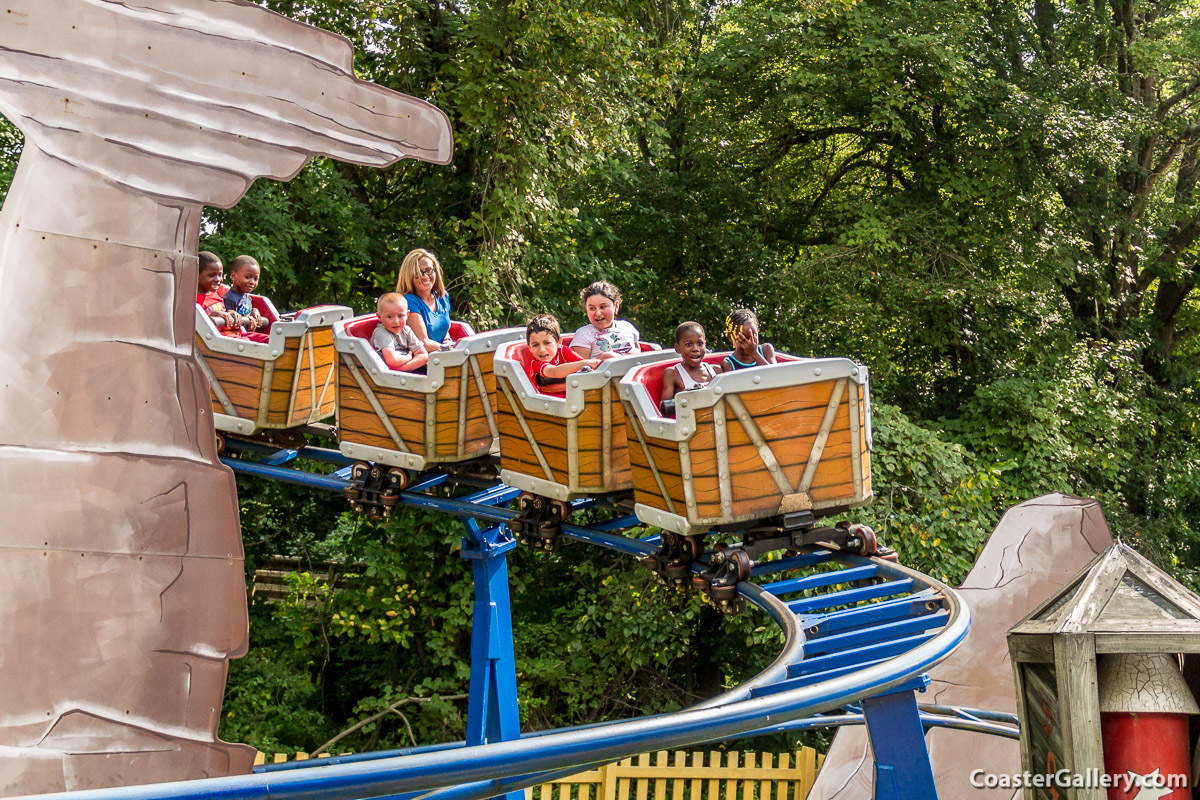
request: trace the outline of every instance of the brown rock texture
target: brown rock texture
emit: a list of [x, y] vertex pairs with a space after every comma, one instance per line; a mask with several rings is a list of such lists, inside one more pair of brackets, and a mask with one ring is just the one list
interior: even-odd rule
[[215, 738], [228, 659], [244, 654], [248, 640], [242, 554], [233, 476], [217, 459], [207, 383], [192, 357], [197, 248], [203, 204], [232, 206], [258, 176], [288, 180], [315, 154], [381, 167], [405, 156], [447, 164], [453, 143], [445, 115], [426, 103], [354, 79], [349, 42], [237, 0], [11, 0], [0, 18], [0, 111], [22, 129], [27, 143], [0, 219], [0, 316], [7, 325], [0, 359], [0, 608], [0, 795], [136, 784], [247, 772], [253, 751]]

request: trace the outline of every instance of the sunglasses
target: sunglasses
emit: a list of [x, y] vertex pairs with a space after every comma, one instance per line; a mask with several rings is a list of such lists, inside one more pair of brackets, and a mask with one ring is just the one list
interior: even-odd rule
[[434, 277], [436, 274], [436, 268], [421, 268], [420, 271], [421, 274], [430, 277]]

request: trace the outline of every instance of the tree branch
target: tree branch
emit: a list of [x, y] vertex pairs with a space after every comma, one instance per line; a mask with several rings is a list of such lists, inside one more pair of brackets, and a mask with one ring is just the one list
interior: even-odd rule
[[789, 148], [798, 144], [804, 144], [838, 134], [848, 134], [863, 137], [873, 137], [878, 136], [878, 132], [873, 132], [857, 126], [847, 125], [842, 125], [806, 130], [793, 128], [790, 136], [785, 139]]
[[881, 164], [869, 159], [870, 147], [856, 153], [844, 162], [826, 181], [818, 195], [800, 217], [801, 221], [800, 229], [803, 229], [835, 187], [852, 171], [861, 168], [872, 168], [887, 175], [896, 180], [905, 188], [909, 188], [909, 183], [902, 173], [887, 163]]
[[1145, 291], [1155, 279], [1163, 277], [1163, 267], [1174, 264], [1185, 249], [1195, 242], [1200, 235], [1200, 217], [1193, 217], [1184, 224], [1173, 227], [1168, 236], [1163, 253], [1155, 262], [1156, 269], [1143, 271], [1136, 286], [1138, 291]]
[[1200, 78], [1197, 78], [1190, 84], [1180, 90], [1170, 97], [1160, 102], [1156, 114], [1156, 121], [1161, 122], [1166, 116], [1168, 111], [1174, 106], [1180, 102], [1190, 97], [1198, 91], [1200, 91]]
[[407, 732], [409, 736], [410, 742], [413, 747], [417, 746], [416, 738], [410, 723], [408, 717], [397, 708], [392, 710], [392, 713], [400, 717], [404, 724]]
[[454, 701], [468, 699], [469, 694], [457, 694], [446, 696], [420, 697], [412, 697], [404, 698], [390, 705], [386, 708], [356, 723], [338, 734], [312, 751], [316, 753], [326, 752], [337, 742], [359, 730], [367, 725], [393, 713], [398, 714], [404, 721], [411, 739], [415, 742], [415, 738], [406, 717], [398, 711], [401, 706], [412, 703], [427, 703], [435, 700]]

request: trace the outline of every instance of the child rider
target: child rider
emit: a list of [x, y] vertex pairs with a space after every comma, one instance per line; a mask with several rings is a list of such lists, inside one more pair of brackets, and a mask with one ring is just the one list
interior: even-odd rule
[[240, 255], [231, 262], [231, 288], [224, 294], [224, 308], [237, 313], [241, 327], [248, 332], [254, 332], [266, 326], [268, 321], [253, 307], [251, 294], [258, 285], [261, 269], [259, 264], [252, 256]]
[[201, 251], [198, 255], [198, 281], [196, 302], [211, 319], [216, 327], [223, 332], [237, 323], [236, 313], [227, 311], [220, 291], [223, 279], [223, 265], [219, 257], [209, 251]]
[[568, 347], [560, 347], [561, 329], [556, 318], [549, 314], [541, 314], [533, 317], [527, 324], [526, 343], [533, 357], [526, 368], [528, 376], [538, 390], [548, 395], [565, 396], [566, 376], [574, 373], [594, 369], [601, 361], [596, 358], [583, 358]]
[[379, 321], [370, 339], [371, 345], [378, 351], [389, 368], [404, 372], [412, 372], [424, 367], [428, 358], [426, 348], [407, 325], [409, 311], [405, 296], [390, 291], [381, 296], [377, 302], [377, 316]]
[[662, 382], [661, 401], [673, 400], [677, 392], [695, 390], [707, 385], [720, 371], [720, 367], [714, 367], [703, 360], [706, 354], [706, 343], [704, 329], [698, 322], [689, 321], [678, 325], [675, 334], [675, 349], [682, 358], [682, 362], [664, 372]]
[[580, 292], [580, 300], [589, 323], [576, 330], [571, 342], [571, 349], [582, 358], [609, 359], [638, 352], [639, 348], [640, 333], [630, 322], [616, 317], [621, 305], [621, 294], [616, 286], [606, 281], [596, 281]]
[[726, 335], [735, 350], [721, 362], [722, 373], [758, 366], [777, 363], [775, 351], [771, 343], [759, 344], [759, 322], [753, 311], [743, 308], [732, 311], [726, 319]]

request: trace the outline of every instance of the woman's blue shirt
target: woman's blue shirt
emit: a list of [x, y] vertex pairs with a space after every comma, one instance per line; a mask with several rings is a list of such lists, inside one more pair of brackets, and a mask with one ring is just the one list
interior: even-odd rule
[[418, 314], [423, 319], [426, 329], [428, 338], [437, 342], [443, 342], [448, 334], [450, 326], [450, 304], [447, 294], [436, 298], [435, 308], [431, 309], [420, 297], [414, 294], [405, 294], [410, 312]]

